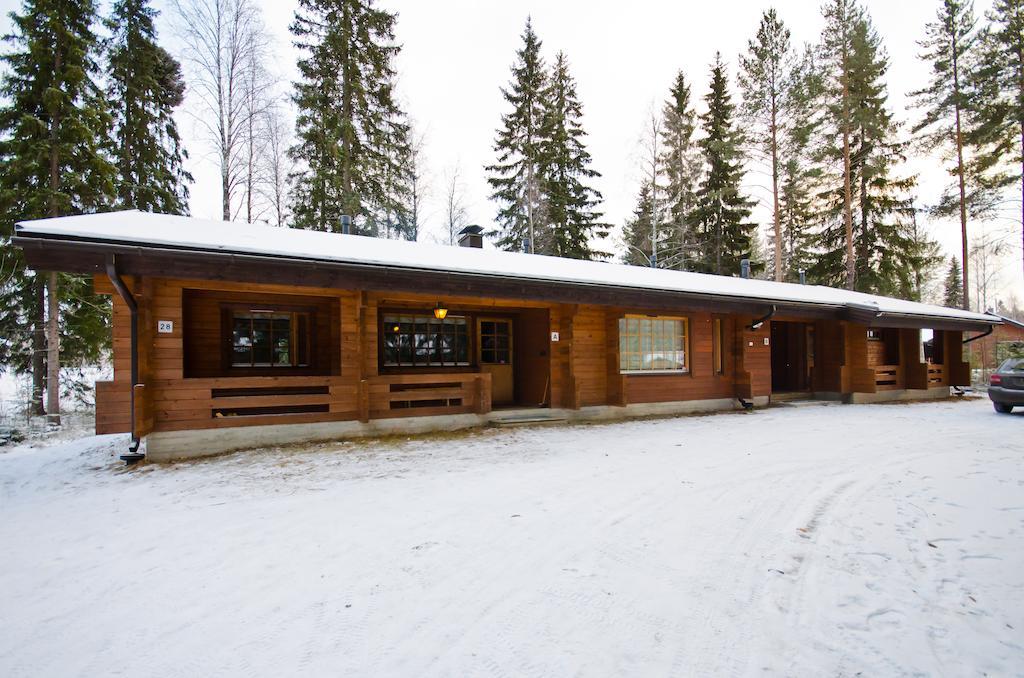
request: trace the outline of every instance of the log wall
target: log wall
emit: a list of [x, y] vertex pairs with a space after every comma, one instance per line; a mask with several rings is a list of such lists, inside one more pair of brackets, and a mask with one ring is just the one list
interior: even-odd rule
[[[473, 366], [454, 369], [382, 370], [379, 361], [379, 318], [385, 310], [429, 311], [438, 300], [432, 295], [379, 293], [281, 285], [257, 285], [171, 279], [128, 280], [140, 304], [140, 384], [137, 388], [138, 433], [265, 424], [355, 420], [490, 411], [490, 378]], [[468, 297], [445, 297], [445, 305], [459, 314], [508, 316], [515, 320], [516, 399], [520, 406], [579, 407], [768, 396], [771, 392], [770, 319], [752, 331], [757, 316], [713, 313], [705, 311], [660, 313], [688, 319], [687, 373], [639, 375], [619, 373], [619, 319], [628, 314], [660, 315], [658, 310]], [[262, 300], [316, 308], [316, 366], [306, 373], [228, 375], [216, 359], [222, 354], [219, 303]], [[794, 319], [814, 323], [815, 363], [810, 376], [815, 391], [872, 393], [891, 384], [879, 384], [879, 351], [868, 343], [866, 326], [846, 322]], [[116, 293], [113, 297], [114, 380], [97, 384], [97, 433], [127, 431], [130, 387], [129, 313]], [[918, 330], [894, 330], [901, 358], [896, 370], [899, 388], [967, 383], [959, 332], [939, 333], [947, 359], [942, 367], [920, 363]], [[723, 372], [714, 371], [714, 318], [722, 319]], [[114, 293], [106, 277], [96, 277], [97, 292]], [[171, 320], [173, 332], [156, 333], [157, 320]]]

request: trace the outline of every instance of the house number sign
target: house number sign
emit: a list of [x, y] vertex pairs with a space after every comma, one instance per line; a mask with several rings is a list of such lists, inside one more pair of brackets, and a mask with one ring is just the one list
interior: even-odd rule
[[159, 320], [157, 324], [158, 333], [173, 333], [173, 321], [169, 320]]
[[561, 339], [560, 338], [559, 332], [555, 331], [550, 332], [551, 338], [551, 342], [557, 342]]

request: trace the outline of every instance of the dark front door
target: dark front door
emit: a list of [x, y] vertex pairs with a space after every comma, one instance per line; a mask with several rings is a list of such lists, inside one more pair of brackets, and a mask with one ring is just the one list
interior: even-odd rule
[[771, 323], [771, 345], [772, 391], [777, 393], [805, 391], [809, 389], [809, 363], [808, 344], [809, 332], [805, 323], [784, 322], [779, 321]]

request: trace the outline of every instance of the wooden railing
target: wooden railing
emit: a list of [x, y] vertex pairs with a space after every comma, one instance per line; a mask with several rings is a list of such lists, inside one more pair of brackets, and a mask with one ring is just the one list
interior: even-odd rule
[[208, 378], [156, 381], [152, 386], [154, 430], [175, 430], [257, 425], [306, 423], [351, 420], [367, 421], [371, 419], [468, 413], [485, 413], [491, 410], [491, 380], [489, 374], [460, 373], [448, 374], [383, 375], [360, 380], [346, 377], [315, 376]]
[[890, 390], [903, 388], [903, 371], [900, 365], [880, 365], [874, 367], [876, 390]]
[[291, 423], [309, 423], [356, 418], [358, 383], [350, 378], [326, 376], [283, 376], [277, 377], [208, 378], [155, 381], [152, 390], [156, 430], [174, 430], [194, 428], [213, 428], [248, 425]]
[[945, 369], [943, 365], [933, 364], [928, 364], [928, 387], [937, 387], [945, 384]]
[[376, 376], [367, 379], [363, 388], [366, 395], [361, 397], [360, 420], [372, 419], [414, 416], [430, 416], [469, 413], [488, 413], [491, 409], [491, 375], [486, 373], [455, 373], [451, 374], [409, 374]]

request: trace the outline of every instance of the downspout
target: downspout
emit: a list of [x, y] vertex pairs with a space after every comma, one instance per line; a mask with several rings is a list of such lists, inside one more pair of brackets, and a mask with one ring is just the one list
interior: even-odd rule
[[129, 446], [128, 453], [120, 456], [121, 460], [125, 461], [127, 465], [132, 465], [143, 459], [145, 455], [138, 451], [141, 441], [137, 433], [135, 410], [135, 393], [138, 383], [138, 307], [136, 301], [117, 271], [116, 260], [116, 255], [110, 253], [106, 265], [106, 272], [113, 286], [130, 311], [130, 378], [131, 384], [129, 401], [131, 442]]
[[772, 318], [777, 313], [777, 306], [773, 304], [770, 308], [769, 312], [764, 316], [756, 320], [746, 327], [752, 331], [759, 329], [764, 323]]

